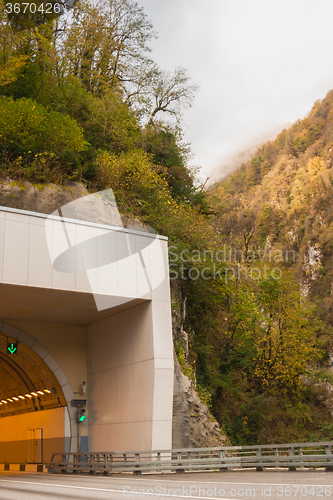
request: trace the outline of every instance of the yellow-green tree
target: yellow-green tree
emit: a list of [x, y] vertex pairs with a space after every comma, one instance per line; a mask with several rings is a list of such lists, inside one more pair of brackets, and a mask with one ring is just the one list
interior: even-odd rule
[[278, 390], [283, 391], [286, 396], [299, 397], [303, 384], [302, 376], [310, 377], [317, 361], [324, 355], [318, 343], [318, 336], [321, 330], [322, 326], [315, 318], [313, 307], [301, 295], [298, 284], [290, 273], [284, 270], [285, 275], [279, 280], [271, 278], [260, 282], [257, 298], [261, 312], [256, 329], [256, 338], [257, 352], [254, 373], [262, 385], [272, 391]]

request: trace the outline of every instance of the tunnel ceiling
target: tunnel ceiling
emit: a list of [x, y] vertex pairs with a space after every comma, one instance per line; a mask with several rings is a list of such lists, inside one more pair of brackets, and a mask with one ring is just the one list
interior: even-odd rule
[[[34, 287], [28, 286], [0, 283], [1, 300], [0, 303], [0, 316], [7, 319], [62, 323], [80, 325], [87, 325], [106, 318], [113, 314], [117, 314], [122, 311], [143, 303], [148, 299], [139, 299], [124, 297], [124, 303], [119, 305], [120, 296], [113, 296], [114, 306], [100, 311], [98, 310], [92, 293]], [[111, 296], [105, 296], [109, 301]]]
[[[10, 354], [7, 350], [7, 341], [16, 343], [16, 340], [1, 333], [0, 334], [0, 417], [2, 417], [24, 413], [49, 409], [64, 406], [65, 402], [61, 389], [50, 369], [45, 364], [35, 353], [22, 343], [18, 342], [17, 349], [14, 354]], [[38, 396], [33, 396], [33, 391]], [[38, 390], [44, 394], [38, 394]], [[18, 398], [18, 401], [12, 398]], [[28, 393], [32, 397], [27, 396]]]

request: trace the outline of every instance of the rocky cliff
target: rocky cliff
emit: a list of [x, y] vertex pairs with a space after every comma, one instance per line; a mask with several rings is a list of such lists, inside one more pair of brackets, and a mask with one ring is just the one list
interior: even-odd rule
[[7, 177], [8, 178], [0, 180], [0, 206], [10, 207], [39, 213], [50, 214], [57, 209], [66, 204], [90, 193], [85, 188], [82, 184], [75, 182], [69, 182], [63, 186], [59, 186], [54, 184], [31, 184], [28, 182], [21, 182], [15, 181]]
[[173, 407], [173, 423], [172, 448], [198, 448], [220, 446], [224, 446], [229, 444], [227, 437], [222, 434], [220, 427], [216, 420], [212, 416], [207, 406], [200, 400], [190, 379], [182, 373], [179, 363], [175, 354], [174, 396]]
[[[199, 397], [195, 388], [195, 373], [192, 379], [183, 373], [175, 351], [174, 355], [175, 363], [174, 386], [173, 419], [173, 448], [202, 447], [208, 447], [221, 446], [230, 444], [227, 437], [222, 433], [219, 424], [212, 415], [207, 405], [203, 403]], [[189, 342], [189, 335], [184, 326], [186, 315], [186, 299], [179, 283], [172, 280], [171, 284], [173, 309], [172, 314], [173, 340], [175, 345], [181, 345], [184, 353], [184, 363], [187, 368], [190, 353]], [[189, 365], [188, 370], [192, 371]]]

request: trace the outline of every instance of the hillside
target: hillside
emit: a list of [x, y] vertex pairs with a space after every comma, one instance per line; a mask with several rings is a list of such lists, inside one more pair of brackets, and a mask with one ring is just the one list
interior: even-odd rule
[[252, 160], [245, 164], [225, 181], [215, 186], [211, 193], [218, 215], [215, 219], [215, 224], [224, 234], [224, 238], [237, 248], [252, 252], [258, 256], [258, 252], [281, 251], [283, 256], [288, 252], [290, 267], [298, 272], [303, 294], [320, 305], [323, 319], [329, 326], [333, 326], [333, 265], [332, 261], [333, 237], [333, 90], [327, 94], [323, 101], [316, 103], [307, 117], [297, 122], [287, 130], [283, 130], [275, 140], [262, 146]]
[[[261, 293], [265, 267], [271, 279], [273, 270], [277, 279], [279, 296], [271, 297], [267, 308], [271, 319], [261, 345], [262, 353], [266, 363], [268, 380], [267, 388], [275, 384], [279, 373], [275, 372], [278, 360], [285, 371], [293, 369], [299, 360], [296, 351], [290, 365], [279, 350], [277, 339], [286, 333], [290, 337], [293, 332], [290, 322], [298, 306], [297, 293], [300, 293], [300, 301], [312, 311], [304, 323], [297, 323], [294, 341], [309, 344], [306, 331], [313, 321], [317, 321], [316, 333], [317, 345], [322, 351], [322, 357], [311, 363], [319, 379], [332, 382], [331, 365], [333, 315], [333, 265], [332, 261], [333, 239], [333, 166], [332, 162], [333, 146], [333, 90], [322, 101], [318, 101], [305, 119], [298, 121], [287, 130], [283, 130], [274, 141], [269, 142], [260, 147], [254, 157], [221, 183], [214, 186], [209, 195], [215, 211], [214, 224], [223, 241], [232, 252], [233, 259], [241, 270], [240, 277], [256, 294]], [[294, 433], [282, 429], [288, 422], [287, 413], [293, 414], [289, 421], [299, 433], [311, 428], [316, 419], [325, 417], [315, 416], [311, 409], [314, 400], [308, 395], [286, 404], [284, 417], [281, 405], [284, 399], [275, 394], [269, 396], [280, 421], [281, 435]], [[259, 397], [259, 404], [256, 409], [259, 419], [273, 423], [277, 421], [273, 415], [264, 416], [265, 400], [260, 400], [261, 392], [249, 397], [240, 386], [242, 394], [239, 399], [249, 398], [245, 406]], [[316, 394], [315, 412], [320, 410], [319, 400], [326, 396]], [[308, 391], [312, 385], [307, 373], [305, 379]], [[317, 391], [323, 390], [323, 384], [311, 387]], [[275, 358], [271, 353], [275, 343]], [[289, 292], [294, 288], [295, 297]], [[266, 432], [264, 423], [261, 431]], [[284, 348], [290, 348], [282, 341]], [[253, 389], [253, 383], [246, 387]]]

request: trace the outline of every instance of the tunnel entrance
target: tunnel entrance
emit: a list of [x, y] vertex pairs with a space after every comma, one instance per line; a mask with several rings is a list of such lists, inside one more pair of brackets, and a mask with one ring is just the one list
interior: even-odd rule
[[67, 404], [59, 383], [50, 369], [37, 354], [24, 344], [0, 332], [0, 463], [8, 462], [15, 463], [39, 463], [48, 462], [54, 449], [65, 449], [66, 426], [68, 428]]

